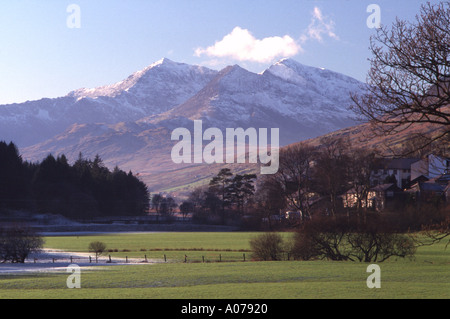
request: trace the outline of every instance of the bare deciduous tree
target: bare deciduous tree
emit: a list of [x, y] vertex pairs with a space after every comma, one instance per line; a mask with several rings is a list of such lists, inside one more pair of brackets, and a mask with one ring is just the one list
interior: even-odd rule
[[273, 261], [281, 260], [283, 249], [283, 240], [282, 236], [278, 233], [264, 233], [250, 240], [250, 245], [253, 252], [254, 258], [261, 260], [268, 261], [272, 260]]
[[339, 204], [339, 196], [346, 191], [349, 185], [348, 178], [348, 171], [347, 167], [349, 163], [349, 149], [350, 143], [347, 139], [341, 138], [336, 139], [330, 138], [325, 138], [321, 140], [322, 148], [317, 154], [314, 167], [315, 188], [319, 194], [328, 197], [330, 215], [335, 216], [338, 210]]
[[44, 241], [32, 228], [20, 225], [15, 225], [10, 227], [0, 228], [0, 262], [24, 263], [30, 253], [37, 252], [42, 248]]
[[348, 218], [344, 216], [340, 216], [336, 218], [317, 218], [302, 225], [302, 228], [295, 234], [292, 252], [294, 257], [306, 260], [311, 259], [325, 259], [339, 261], [382, 262], [391, 257], [399, 257], [404, 258], [414, 256], [417, 247], [411, 237], [403, 234], [398, 233], [377, 216], [372, 216], [362, 223], [355, 218]]
[[385, 135], [394, 134], [418, 124], [428, 123], [436, 126], [437, 130], [430, 140], [419, 147], [425, 147], [434, 141], [449, 137], [450, 131], [450, 6], [447, 1], [436, 5], [427, 4], [423, 5], [414, 22], [408, 22], [398, 19], [393, 24], [391, 28], [381, 27], [371, 39], [370, 49], [372, 54], [370, 61], [371, 66], [367, 78], [367, 93], [361, 95], [353, 94], [352, 98], [354, 102], [353, 109], [363, 120], [368, 120], [373, 124], [374, 132]]
[[371, 180], [372, 172], [378, 168], [380, 163], [380, 158], [376, 151], [372, 151], [364, 149], [357, 149], [355, 148], [351, 150], [348, 158], [347, 173], [349, 184], [352, 190], [352, 195], [356, 202], [355, 208], [358, 213], [365, 212], [370, 205], [368, 196], [370, 190], [373, 186]]
[[264, 175], [259, 178], [259, 183], [257, 186], [257, 190], [255, 194], [255, 200], [257, 208], [262, 218], [266, 218], [270, 231], [272, 228], [272, 223], [271, 216], [279, 214], [280, 211], [286, 207], [287, 203], [282, 190], [282, 187], [277, 180], [270, 175]]
[[90, 243], [88, 248], [90, 252], [94, 252], [96, 256], [96, 262], [98, 262], [98, 257], [104, 253], [106, 249], [106, 244], [102, 242], [98, 241], [96, 241]]
[[280, 185], [282, 194], [286, 199], [290, 207], [310, 216], [310, 198], [312, 191], [312, 163], [314, 159], [314, 147], [299, 144], [280, 150], [280, 160], [278, 172], [272, 176], [277, 182]]

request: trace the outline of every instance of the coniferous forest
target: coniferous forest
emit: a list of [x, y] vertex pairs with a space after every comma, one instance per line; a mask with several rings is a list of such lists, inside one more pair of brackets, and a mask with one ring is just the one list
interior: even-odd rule
[[56, 214], [75, 219], [86, 219], [102, 216], [136, 216], [145, 214], [149, 207], [149, 193], [146, 185], [130, 172], [126, 173], [117, 167], [111, 171], [106, 167], [98, 155], [93, 160], [85, 158], [80, 154], [78, 159], [71, 165], [65, 155], [56, 156], [49, 155], [39, 163], [31, 163], [23, 160], [16, 145], [12, 142], [8, 143], [0, 142], [0, 211], [23, 210], [46, 214]]

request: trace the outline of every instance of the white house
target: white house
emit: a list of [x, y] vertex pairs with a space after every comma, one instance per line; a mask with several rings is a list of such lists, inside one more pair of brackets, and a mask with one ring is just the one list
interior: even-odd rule
[[[394, 184], [391, 183], [387, 184], [380, 184], [374, 187], [369, 190], [366, 198], [361, 198], [360, 204], [362, 208], [372, 208], [376, 210], [381, 211], [385, 209], [388, 202], [394, 200], [401, 190]], [[356, 189], [351, 189], [342, 196], [343, 204], [344, 208], [356, 207], [358, 202], [358, 195], [355, 190]]]
[[381, 163], [377, 170], [372, 172], [371, 181], [373, 185], [385, 184], [386, 178], [394, 176], [396, 180], [396, 187], [403, 188], [412, 178], [411, 174], [412, 170], [412, 167], [415, 163], [420, 162], [420, 158], [394, 158], [390, 159], [384, 159]]
[[411, 165], [411, 181], [423, 175], [424, 176], [430, 179], [438, 177], [444, 174], [450, 173], [450, 159], [430, 154], [424, 159], [420, 160], [416, 162]]

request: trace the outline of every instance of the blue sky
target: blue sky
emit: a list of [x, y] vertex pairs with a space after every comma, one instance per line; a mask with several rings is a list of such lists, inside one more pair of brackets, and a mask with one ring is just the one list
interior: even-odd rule
[[[366, 10], [370, 4], [377, 4], [381, 10], [381, 24], [390, 25], [396, 17], [412, 21], [425, 1], [407, 0], [322, 0], [221, 0], [86, 0], [0, 0], [0, 104], [12, 103], [66, 95], [69, 91], [84, 87], [94, 87], [114, 83], [164, 57], [179, 62], [204, 65], [218, 70], [234, 63], [255, 72], [260, 72], [283, 57], [290, 57], [303, 64], [330, 69], [364, 81], [368, 70], [369, 37], [377, 31], [367, 26], [367, 18], [372, 14]], [[67, 10], [70, 4], [78, 5], [79, 13]], [[79, 28], [68, 28], [68, 17], [71, 22], [78, 23]]]

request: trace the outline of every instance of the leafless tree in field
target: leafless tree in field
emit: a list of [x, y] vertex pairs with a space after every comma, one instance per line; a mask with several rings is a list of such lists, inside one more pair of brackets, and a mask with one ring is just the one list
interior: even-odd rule
[[98, 257], [104, 253], [106, 249], [106, 244], [103, 244], [105, 243], [98, 241], [94, 241], [96, 242], [91, 242], [88, 247], [89, 251], [95, 253], [96, 261], [97, 263], [98, 261]]
[[44, 244], [43, 238], [39, 235], [30, 227], [22, 225], [15, 225], [7, 227], [0, 227], [0, 263], [10, 262], [13, 263], [24, 263], [29, 254], [35, 252], [39, 252]]

